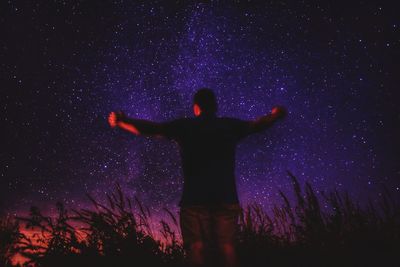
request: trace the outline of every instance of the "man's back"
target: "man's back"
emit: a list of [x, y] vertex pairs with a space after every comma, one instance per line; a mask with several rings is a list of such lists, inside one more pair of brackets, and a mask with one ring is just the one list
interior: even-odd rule
[[238, 200], [235, 181], [235, 149], [238, 141], [249, 133], [249, 122], [239, 120], [230, 118], [218, 118], [214, 116], [201, 116], [194, 118], [176, 120], [165, 125], [165, 130], [166, 136], [177, 141], [181, 149], [182, 165], [184, 177], [184, 188], [181, 202], [181, 206], [192, 205], [238, 204]]
[[182, 164], [184, 175], [184, 188], [180, 206], [180, 222], [183, 244], [188, 258], [188, 262], [194, 266], [207, 266], [205, 259], [205, 248], [213, 238], [216, 243], [224, 266], [236, 266], [236, 256], [234, 242], [240, 208], [239, 208], [235, 182], [235, 148], [240, 139], [251, 133], [259, 132], [271, 126], [277, 119], [285, 117], [286, 109], [278, 106], [273, 108], [271, 113], [252, 121], [244, 121], [228, 118], [216, 118], [217, 104], [216, 98], [212, 90], [207, 88], [202, 88], [195, 93], [193, 101], [193, 111], [196, 118], [175, 120], [167, 123], [158, 123], [145, 120], [128, 118], [121, 112], [111, 112], [108, 119], [111, 127], [118, 127], [136, 135], [165, 136], [178, 142], [181, 149]]

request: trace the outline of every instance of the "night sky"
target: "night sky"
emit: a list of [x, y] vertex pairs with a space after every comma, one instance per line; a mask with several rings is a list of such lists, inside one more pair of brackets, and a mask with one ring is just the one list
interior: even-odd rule
[[199, 87], [208, 87], [215, 90], [219, 104], [219, 115], [251, 120], [266, 114], [277, 104], [286, 106], [289, 111], [288, 117], [264, 132], [245, 138], [237, 149], [237, 183], [241, 203], [258, 202], [267, 209], [280, 201], [278, 191], [291, 192], [291, 183], [285, 171], [290, 170], [303, 183], [308, 180], [318, 192], [333, 190], [347, 191], [362, 203], [368, 198], [378, 202], [384, 185], [395, 198], [400, 198], [400, 91], [400, 10], [395, 4], [364, 1], [328, 1], [324, 4], [319, 1], [266, 1], [261, 4], [250, 4], [245, 1], [234, 1], [230, 4], [160, 1], [147, 2], [119, 1], [2, 1], [0, 5], [0, 55], [1, 119], [0, 214], [24, 214], [32, 204], [52, 213], [55, 202], [60, 200], [70, 207], [88, 207], [86, 192], [101, 200], [118, 182], [129, 197], [137, 196], [156, 213], [163, 207], [175, 208], [180, 198], [182, 179], [178, 146], [172, 141], [135, 136], [108, 127], [107, 118], [110, 111], [123, 111], [129, 116], [162, 122], [192, 115], [192, 96]]

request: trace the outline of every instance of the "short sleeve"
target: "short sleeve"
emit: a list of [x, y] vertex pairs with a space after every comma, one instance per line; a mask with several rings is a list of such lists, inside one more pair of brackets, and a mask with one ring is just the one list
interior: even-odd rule
[[177, 119], [179, 120], [175, 120], [168, 122], [163, 123], [163, 136], [167, 137], [166, 138], [178, 141], [178, 140], [182, 139], [183, 133], [184, 135], [185, 124], [186, 124], [184, 119]]

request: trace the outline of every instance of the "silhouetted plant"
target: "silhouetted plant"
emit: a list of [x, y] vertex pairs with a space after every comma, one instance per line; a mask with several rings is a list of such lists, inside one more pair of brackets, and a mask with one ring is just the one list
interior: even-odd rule
[[[336, 190], [329, 193], [322, 193], [319, 198], [308, 182], [303, 189], [294, 175], [289, 173], [295, 195], [292, 199], [282, 192], [278, 192], [282, 199], [282, 204], [274, 206], [269, 213], [265, 212], [260, 205], [252, 204], [244, 208], [240, 217], [237, 239], [238, 252], [243, 266], [398, 266], [397, 253], [400, 246], [400, 208], [385, 188], [382, 196], [382, 201], [374, 206], [370, 200], [366, 206], [362, 207], [352, 200], [348, 193], [340, 193]], [[117, 185], [114, 191], [107, 195], [106, 203], [102, 204], [89, 195], [88, 197], [93, 205], [93, 209], [81, 209], [68, 212], [61, 203], [57, 203], [58, 215], [54, 218], [43, 215], [38, 208], [32, 207], [28, 217], [18, 219], [29, 229], [34, 229], [37, 233], [29, 238], [18, 232], [18, 224], [9, 220], [0, 220], [1, 248], [1, 258], [6, 266], [10, 266], [10, 258], [18, 252], [28, 259], [27, 263], [45, 267], [53, 266], [183, 266], [184, 252], [182, 247], [178, 220], [170, 210], [164, 209], [171, 222], [161, 220], [158, 236], [151, 226], [152, 218], [149, 209], [136, 198], [132, 201], [123, 194], [121, 188]], [[321, 208], [323, 202], [328, 208]], [[162, 237], [159, 241], [155, 236]]]
[[3, 219], [0, 218], [0, 266], [12, 266], [11, 259], [13, 255], [19, 251], [17, 244], [23, 239], [23, 235], [19, 232], [19, 224], [15, 221], [11, 220], [10, 217], [7, 217]]
[[[56, 204], [58, 215], [56, 218], [43, 215], [37, 207], [31, 207], [30, 212], [30, 216], [26, 218], [17, 218], [25, 224], [26, 229], [40, 230], [29, 239], [25, 235], [24, 242], [19, 242], [19, 246], [20, 252], [24, 257], [28, 259], [27, 264], [36, 264], [40, 266], [48, 266], [49, 262], [53, 263], [57, 259], [74, 254], [84, 245], [78, 241], [76, 229], [69, 224], [70, 218], [67, 211], [61, 202]], [[30, 240], [34, 238], [34, 242]]]

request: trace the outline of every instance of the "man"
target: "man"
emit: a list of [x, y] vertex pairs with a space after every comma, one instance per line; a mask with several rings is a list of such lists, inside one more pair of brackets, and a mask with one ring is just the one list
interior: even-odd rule
[[253, 121], [247, 121], [231, 118], [220, 118], [216, 116], [217, 110], [217, 103], [216, 98], [212, 90], [204, 88], [197, 91], [194, 98], [193, 110], [196, 118], [185, 118], [163, 123], [158, 123], [126, 117], [123, 113], [112, 112], [109, 116], [109, 123], [111, 127], [118, 127], [136, 135], [163, 136], [176, 141], [180, 147], [184, 179], [183, 192], [180, 204], [180, 222], [184, 246], [191, 266], [210, 266], [206, 256], [210, 251], [210, 247], [215, 246], [223, 266], [234, 267], [237, 263], [234, 245], [234, 240], [240, 208], [236, 188], [234, 172], [235, 166], [235, 147], [240, 140], [250, 134], [259, 132], [271, 126], [275, 121], [286, 116], [286, 109], [280, 106], [273, 108], [271, 113]]

